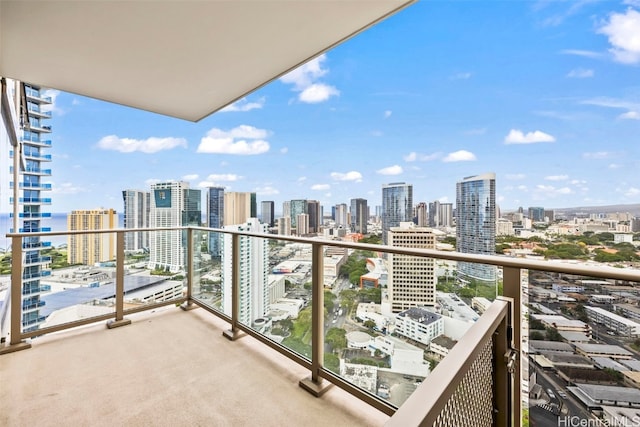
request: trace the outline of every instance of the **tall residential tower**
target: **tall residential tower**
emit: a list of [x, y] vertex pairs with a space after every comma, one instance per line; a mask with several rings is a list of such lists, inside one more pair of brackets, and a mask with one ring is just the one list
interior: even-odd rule
[[[491, 255], [495, 254], [496, 230], [495, 173], [486, 173], [481, 175], [466, 177], [456, 185], [456, 247], [458, 252], [474, 254], [482, 254]], [[496, 270], [495, 266], [473, 263], [458, 262], [458, 277], [464, 280], [473, 279], [490, 282], [496, 282]]]
[[389, 244], [387, 234], [391, 228], [399, 226], [401, 222], [412, 222], [413, 200], [413, 189], [412, 185], [401, 182], [387, 184], [382, 186], [382, 236], [383, 244]]
[[[150, 193], [147, 191], [133, 190], [123, 190], [124, 212], [124, 229], [141, 228], [149, 228], [150, 203]], [[127, 232], [125, 235], [125, 251], [141, 251], [149, 248], [149, 232]]]

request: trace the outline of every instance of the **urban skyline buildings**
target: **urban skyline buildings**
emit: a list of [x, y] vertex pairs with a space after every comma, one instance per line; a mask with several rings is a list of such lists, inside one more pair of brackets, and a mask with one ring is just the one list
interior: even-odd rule
[[[94, 234], [68, 234], [67, 239], [68, 244], [67, 251], [67, 261], [70, 265], [79, 264], [90, 266], [102, 262], [115, 260], [116, 251], [116, 241], [114, 233], [98, 233]], [[68, 215], [67, 224], [68, 230], [73, 231], [105, 230], [117, 228], [118, 221], [115, 209], [95, 209], [91, 210], [74, 210]]]
[[[456, 250], [462, 253], [494, 255], [496, 246], [496, 207], [495, 192], [496, 178], [495, 173], [486, 173], [480, 175], [465, 177], [456, 184]], [[472, 279], [489, 282], [496, 282], [496, 266], [472, 263], [458, 262], [458, 278], [462, 280], [468, 280]]]
[[224, 214], [222, 225], [225, 226], [245, 223], [248, 218], [257, 218], [257, 206], [256, 193], [252, 192], [228, 192], [224, 191], [224, 205], [222, 210]]
[[[224, 226], [225, 192], [224, 187], [209, 187], [206, 192], [206, 222], [208, 227], [213, 228], [221, 228]], [[219, 258], [221, 255], [221, 249], [220, 236], [216, 233], [209, 233], [208, 238], [208, 250], [212, 257]]]
[[384, 245], [388, 244], [388, 238], [387, 234], [391, 228], [399, 226], [401, 222], [411, 222], [413, 213], [413, 186], [402, 182], [384, 184], [382, 187], [382, 212], [381, 216], [382, 226], [382, 240]]
[[275, 220], [274, 201], [261, 201], [261, 219], [263, 223], [268, 225], [269, 227], [273, 227], [275, 224]]
[[[124, 207], [123, 224], [124, 229], [141, 228], [149, 228], [150, 202], [150, 192], [138, 190], [122, 190]], [[149, 232], [129, 232], [124, 235], [125, 243], [125, 251], [139, 251], [148, 249], [149, 245]]]
[[[201, 190], [190, 189], [188, 183], [183, 181], [172, 181], [153, 184], [151, 190], [150, 228], [177, 227], [192, 225], [200, 226], [201, 221]], [[148, 268], [176, 272], [184, 269], [186, 252], [186, 241], [181, 230], [173, 230], [169, 231], [157, 231], [150, 234], [150, 243]]]
[[369, 218], [369, 212], [367, 204], [367, 200], [362, 198], [351, 199], [350, 222], [350, 228], [352, 232], [363, 234], [367, 234], [367, 225]]

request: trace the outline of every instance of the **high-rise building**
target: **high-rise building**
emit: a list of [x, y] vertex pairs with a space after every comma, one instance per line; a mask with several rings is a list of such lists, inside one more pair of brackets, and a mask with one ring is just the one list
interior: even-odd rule
[[532, 222], [543, 222], [545, 219], [545, 211], [543, 207], [529, 207], [528, 210], [529, 220], [530, 218]]
[[303, 214], [298, 214], [296, 218], [297, 227], [296, 228], [296, 232], [298, 236], [305, 236], [309, 234], [310, 232], [309, 219], [309, 215], [307, 214], [301, 213]]
[[[70, 234], [67, 238], [68, 245], [67, 254], [67, 263], [74, 264], [93, 265], [97, 263], [114, 260], [116, 255], [116, 244], [115, 233], [100, 233], [98, 234]], [[67, 228], [71, 231], [86, 231], [112, 229], [117, 228], [118, 221], [115, 209], [95, 209], [93, 210], [73, 210], [67, 217]]]
[[[3, 99], [7, 101], [7, 109], [3, 108], [3, 120], [0, 120], [0, 142], [3, 152], [0, 156], [0, 188], [3, 192], [0, 202], [1, 211], [5, 213], [10, 212], [9, 217], [12, 224], [6, 231], [23, 233], [52, 231], [44, 223], [51, 215], [47, 208], [51, 203], [51, 197], [44, 197], [46, 193], [52, 189], [52, 184], [44, 182], [51, 176], [51, 169], [44, 166], [53, 159], [51, 155], [46, 153], [53, 147], [49, 135], [52, 130], [50, 123], [52, 101], [43, 88], [28, 84], [21, 85], [18, 81], [2, 78]], [[51, 247], [51, 242], [39, 237], [23, 238], [22, 328], [24, 332], [36, 331], [45, 320], [40, 311], [44, 304], [40, 297], [42, 291], [41, 278], [51, 275], [49, 265], [51, 258], [42, 255], [42, 251]], [[24, 87], [24, 104], [18, 101]], [[23, 156], [17, 156], [21, 145]], [[12, 194], [3, 193], [8, 189]]]
[[297, 199], [299, 200], [290, 200], [290, 208], [291, 206], [290, 212], [291, 224], [292, 228], [297, 228], [297, 217], [299, 214], [308, 213], [307, 208], [307, 200], [303, 200]]
[[[207, 226], [211, 228], [222, 228], [224, 224], [225, 192], [223, 187], [208, 187], [206, 194], [206, 212]], [[222, 236], [220, 233], [210, 232], [208, 237], [208, 250], [212, 257], [219, 258], [221, 255], [221, 242]]]
[[282, 211], [282, 216], [290, 218], [291, 216], [291, 202], [289, 201], [285, 201], [283, 202]]
[[440, 213], [439, 215], [440, 227], [453, 227], [453, 203], [440, 203]]
[[281, 235], [291, 235], [291, 220], [289, 216], [284, 216], [277, 219], [278, 234]]
[[[409, 308], [436, 304], [436, 280], [434, 259], [398, 254], [389, 254], [389, 296], [392, 312], [399, 313]], [[397, 227], [391, 227], [388, 234], [389, 238], [388, 244], [393, 246], [426, 249], [435, 249], [436, 237], [431, 228], [419, 227], [412, 222], [403, 222]]]
[[[175, 227], [194, 225], [200, 225], [201, 219], [201, 195], [200, 190], [189, 189], [189, 184], [185, 182], [168, 181], [151, 185], [150, 228]], [[185, 267], [186, 245], [186, 239], [180, 229], [170, 231], [157, 231], [150, 233], [150, 258], [148, 264], [149, 268], [176, 272], [181, 270]]]
[[358, 198], [354, 199], [351, 199], [350, 222], [350, 227], [351, 231], [356, 233], [367, 234], [368, 213], [367, 200], [362, 198]]
[[391, 228], [399, 226], [401, 222], [412, 222], [413, 198], [413, 189], [412, 185], [401, 182], [387, 184], [382, 186], [382, 236], [383, 244], [388, 244], [388, 238], [387, 234]]
[[428, 227], [440, 227], [440, 202], [438, 200], [429, 203], [428, 214]]
[[335, 206], [335, 222], [336, 226], [345, 228], [348, 226], [347, 219], [347, 205], [343, 203], [344, 204], [339, 204]]
[[[149, 228], [150, 203], [150, 194], [148, 191], [130, 190], [123, 190], [124, 214], [124, 223], [123, 227], [126, 229], [141, 228]], [[140, 251], [149, 248], [149, 232], [127, 232], [124, 237], [125, 241], [125, 251]]]
[[223, 224], [224, 226], [237, 224], [244, 224], [248, 218], [253, 218], [257, 217], [256, 194], [248, 192], [224, 192], [224, 215]]
[[[485, 254], [490, 255], [495, 254], [496, 219], [495, 186], [496, 182], [494, 173], [487, 173], [481, 175], [465, 177], [462, 181], [458, 182], [456, 188], [456, 248], [458, 252], [474, 254]], [[495, 266], [473, 263], [458, 262], [458, 277], [465, 280], [472, 279], [491, 282], [496, 282], [496, 270]]]
[[[241, 236], [239, 249], [241, 262], [239, 262], [239, 321], [252, 327], [252, 322], [268, 314], [270, 307], [268, 280], [269, 265], [268, 258], [268, 239]], [[232, 234], [224, 234], [222, 246], [222, 274], [223, 312], [230, 312], [232, 302], [231, 298], [232, 280]], [[267, 224], [261, 224], [257, 218], [248, 218], [245, 224], [225, 225], [224, 230], [240, 231], [258, 233], [267, 233]]]
[[424, 202], [420, 202], [416, 207], [416, 224], [420, 227], [426, 227], [429, 225], [428, 218], [428, 213], [427, 204]]
[[322, 225], [322, 216], [321, 205], [319, 201], [313, 200], [307, 200], [307, 213], [309, 217], [309, 229], [307, 234], [314, 234], [319, 233]]
[[261, 221], [270, 227], [274, 226], [274, 201], [261, 201]]

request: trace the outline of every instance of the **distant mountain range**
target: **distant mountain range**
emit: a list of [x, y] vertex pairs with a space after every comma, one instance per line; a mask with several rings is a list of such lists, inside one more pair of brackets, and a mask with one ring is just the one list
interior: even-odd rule
[[617, 205], [595, 206], [585, 206], [566, 208], [555, 208], [553, 209], [556, 214], [561, 213], [567, 215], [579, 213], [590, 214], [597, 214], [601, 213], [605, 214], [612, 213], [630, 213], [635, 216], [640, 216], [640, 204], [619, 204]]

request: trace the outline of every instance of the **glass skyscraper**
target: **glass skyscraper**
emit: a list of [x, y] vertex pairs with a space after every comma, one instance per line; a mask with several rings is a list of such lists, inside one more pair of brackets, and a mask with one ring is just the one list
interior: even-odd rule
[[[211, 228], [222, 228], [224, 216], [224, 187], [209, 187], [206, 194], [207, 226]], [[222, 236], [218, 233], [209, 233], [209, 238], [208, 249], [211, 256], [218, 258], [221, 256], [221, 240]]]
[[[495, 178], [495, 173], [487, 173], [481, 175], [466, 177], [456, 185], [456, 245], [457, 251], [462, 253], [495, 255], [496, 227]], [[496, 267], [489, 265], [458, 262], [458, 277], [464, 280], [473, 279], [490, 282], [496, 282]]]
[[402, 182], [386, 184], [382, 186], [382, 240], [384, 245], [388, 244], [388, 233], [391, 227], [398, 227], [401, 222], [408, 222], [412, 221], [413, 200], [413, 189], [412, 185]]

